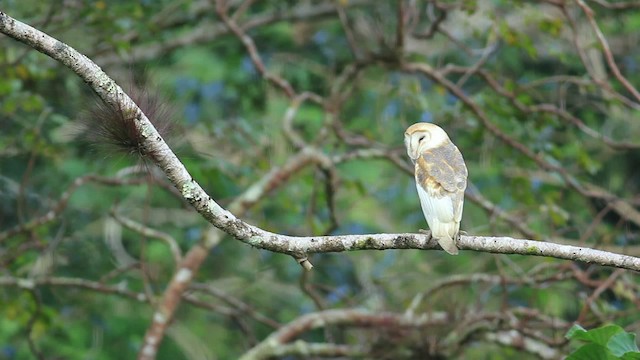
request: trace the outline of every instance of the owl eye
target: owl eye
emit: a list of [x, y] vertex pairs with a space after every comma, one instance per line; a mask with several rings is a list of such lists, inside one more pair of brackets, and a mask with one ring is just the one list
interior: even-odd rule
[[420, 142], [425, 139], [425, 136], [424, 135], [419, 138], [419, 142]]

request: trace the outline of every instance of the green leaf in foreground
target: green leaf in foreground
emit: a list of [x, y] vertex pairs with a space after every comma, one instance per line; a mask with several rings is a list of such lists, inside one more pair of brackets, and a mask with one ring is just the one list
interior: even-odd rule
[[593, 343], [589, 343], [581, 347], [569, 355], [565, 360], [616, 360], [620, 358], [614, 356], [603, 346]]
[[566, 337], [572, 340], [581, 340], [597, 344], [606, 347], [611, 337], [614, 335], [625, 331], [618, 325], [608, 325], [593, 329], [588, 331], [576, 324], [568, 331]]
[[640, 351], [636, 343], [636, 335], [632, 333], [624, 332], [613, 335], [606, 346], [612, 354], [616, 356], [620, 357], [628, 353], [638, 353], [640, 356]]
[[587, 330], [576, 324], [567, 332], [566, 337], [572, 340], [579, 340], [587, 342], [567, 357], [568, 360], [622, 359], [623, 360], [640, 360], [640, 351], [636, 343], [636, 335], [625, 331], [619, 325], [606, 325], [595, 329]]

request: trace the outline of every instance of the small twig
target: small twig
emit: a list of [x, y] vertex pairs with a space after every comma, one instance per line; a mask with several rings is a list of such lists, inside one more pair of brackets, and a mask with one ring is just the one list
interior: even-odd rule
[[29, 318], [26, 328], [27, 336], [27, 341], [31, 352], [37, 359], [42, 360], [46, 359], [41, 351], [37, 347], [33, 338], [32, 330], [36, 322], [41, 314], [41, 301], [39, 293], [34, 288], [27, 292], [29, 292], [33, 300], [35, 309]]
[[348, 17], [345, 11], [343, 6], [338, 2], [340, 1], [335, 0], [336, 4], [336, 10], [348, 43], [350, 51], [354, 59], [360, 59], [362, 54], [360, 52], [354, 33], [351, 28]]
[[280, 323], [259, 312], [254, 308], [241, 300], [214, 286], [209, 284], [197, 283], [192, 283], [189, 289], [200, 291], [210, 295], [211, 296], [220, 299], [235, 309], [237, 309], [241, 314], [252, 317], [257, 321], [270, 327], [276, 329], [280, 327]]
[[0, 233], [0, 243], [5, 240], [14, 236], [20, 233], [29, 231], [55, 220], [66, 207], [70, 198], [78, 188], [90, 182], [94, 182], [101, 185], [112, 186], [116, 186], [135, 185], [145, 183], [145, 179], [123, 179], [102, 177], [90, 174], [75, 179], [71, 185], [64, 191], [55, 205], [44, 215], [40, 217], [32, 219], [26, 223], [18, 225], [4, 232]]
[[469, 68], [457, 82], [456, 85], [461, 88], [466, 82], [470, 76], [477, 72], [488, 60], [498, 47], [498, 41], [497, 30], [494, 25], [491, 29], [489, 35], [487, 39], [487, 44], [481, 56], [475, 64]]
[[309, 260], [307, 256], [302, 257], [298, 257], [294, 256], [295, 260], [302, 266], [304, 270], [309, 271], [310, 271], [313, 269], [313, 265], [312, 264]]
[[282, 121], [283, 133], [296, 149], [301, 149], [306, 146], [306, 141], [302, 137], [293, 127], [293, 121], [301, 105], [307, 100], [311, 97], [311, 93], [305, 92], [296, 96], [292, 99], [290, 104], [286, 111]]
[[407, 13], [404, 4], [404, 0], [396, 0], [397, 7], [397, 11], [396, 36], [396, 41], [395, 45], [398, 52], [402, 52], [404, 47], [405, 33], [405, 29], [407, 18]]
[[168, 234], [146, 226], [129, 218], [123, 217], [113, 209], [111, 213], [115, 220], [125, 227], [147, 237], [155, 238], [159, 239], [167, 244], [173, 256], [175, 264], [179, 264], [182, 260], [182, 256], [180, 248], [174, 238]]
[[579, 32], [576, 23], [566, 7], [564, 3], [559, 5], [559, 7], [567, 20], [571, 30], [574, 46], [587, 72], [593, 81], [607, 92], [612, 94], [619, 100], [623, 102], [626, 106], [637, 108], [639, 104], [619, 93], [610, 85], [606, 78], [604, 79], [593, 70], [592, 65], [589, 61], [584, 49], [580, 43], [578, 36]]
[[411, 35], [416, 38], [424, 40], [431, 39], [436, 33], [439, 29], [440, 26], [444, 21], [447, 17], [448, 13], [445, 9], [440, 8], [440, 11], [437, 16], [434, 16], [434, 6], [432, 2], [429, 2], [427, 10], [428, 15], [431, 21], [431, 23], [427, 31], [421, 33], [415, 32]]
[[576, 2], [583, 11], [587, 17], [591, 26], [595, 33], [601, 46], [608, 64], [616, 79], [635, 97], [636, 101], [640, 101], [640, 93], [621, 73], [616, 63], [608, 43], [604, 35], [595, 20], [593, 10], [589, 7], [581, 0], [576, 0]]
[[640, 2], [636, 1], [630, 1], [610, 2], [602, 0], [590, 0], [596, 3], [605, 8], [617, 10], [624, 10], [629, 9], [640, 8]]
[[576, 323], [583, 323], [585, 320], [588, 311], [592, 304], [603, 292], [611, 287], [619, 276], [623, 274], [626, 271], [622, 269], [616, 269], [606, 280], [602, 282], [586, 300], [576, 320]]
[[[235, 34], [245, 47], [256, 69], [261, 76], [276, 87], [282, 90], [288, 98], [292, 99], [296, 97], [296, 92], [288, 81], [281, 77], [268, 72], [259, 54], [256, 46], [252, 38], [237, 24], [235, 20], [228, 15], [228, 6], [225, 0], [216, 0], [216, 10], [220, 18], [224, 22], [231, 32]], [[319, 104], [323, 104], [323, 99], [318, 95], [310, 93], [308, 94], [309, 99]]]

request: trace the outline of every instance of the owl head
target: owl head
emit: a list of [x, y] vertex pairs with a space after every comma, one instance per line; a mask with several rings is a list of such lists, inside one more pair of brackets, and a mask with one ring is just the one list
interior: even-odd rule
[[412, 125], [405, 131], [404, 140], [408, 155], [414, 163], [420, 156], [422, 152], [442, 145], [450, 141], [449, 137], [444, 130], [435, 124], [421, 122]]

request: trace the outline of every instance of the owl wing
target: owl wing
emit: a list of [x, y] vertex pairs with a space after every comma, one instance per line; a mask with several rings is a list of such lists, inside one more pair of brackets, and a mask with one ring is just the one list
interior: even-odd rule
[[453, 143], [448, 142], [441, 146], [424, 151], [421, 156], [416, 162], [416, 169], [415, 174], [417, 184], [424, 189], [425, 195], [419, 192], [422, 207], [426, 217], [435, 217], [442, 222], [449, 222], [453, 220], [460, 222], [462, 215], [464, 192], [466, 188], [468, 172], [461, 153]]

